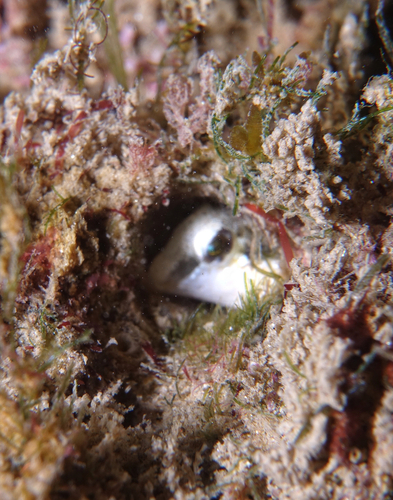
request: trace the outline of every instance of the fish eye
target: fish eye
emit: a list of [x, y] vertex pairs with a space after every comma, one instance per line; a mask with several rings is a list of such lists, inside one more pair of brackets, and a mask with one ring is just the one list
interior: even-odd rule
[[205, 261], [210, 262], [217, 259], [222, 257], [231, 250], [233, 242], [232, 234], [229, 230], [225, 229], [221, 229], [216, 235], [210, 242], [207, 248], [207, 253], [205, 257]]

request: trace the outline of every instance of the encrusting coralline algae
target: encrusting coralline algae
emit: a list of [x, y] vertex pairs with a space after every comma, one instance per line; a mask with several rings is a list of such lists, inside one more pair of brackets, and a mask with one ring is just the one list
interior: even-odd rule
[[[74, 13], [78, 29], [62, 49], [43, 56], [33, 70], [29, 91], [8, 94], [0, 110], [0, 288], [1, 292], [0, 491], [3, 499], [113, 498], [202, 499], [294, 499], [391, 498], [393, 494], [393, 431], [392, 184], [393, 161], [392, 150], [393, 81], [388, 68], [365, 81], [357, 96], [368, 35], [362, 1], [354, 12], [351, 2], [319, 2], [305, 3], [297, 24], [285, 9], [285, 2], [275, 5], [273, 27], [281, 18], [283, 38], [329, 9], [338, 35], [322, 48], [317, 44], [320, 23], [285, 57], [275, 59], [270, 45], [259, 39], [259, 53], [244, 52], [259, 24], [252, 20], [257, 8], [245, 2], [191, 2], [177, 7], [163, 1], [162, 37], [174, 40], [152, 74], [129, 91], [113, 86], [97, 96], [85, 88], [90, 63], [94, 69], [105, 61], [95, 25], [108, 15], [97, 3], [87, 3]], [[273, 294], [260, 302], [251, 289], [240, 308], [225, 310], [181, 299], [152, 295], [144, 285], [148, 264], [173, 225], [197, 205], [208, 201], [238, 210], [246, 203], [253, 203], [283, 222], [293, 245], [292, 276], [281, 297]], [[151, 35], [140, 30], [140, 42], [130, 51], [143, 68], [144, 43], [153, 46]], [[118, 16], [121, 41], [138, 29], [140, 18], [130, 27]], [[154, 22], [158, 3], [146, 1], [146, 22]], [[341, 47], [334, 66], [323, 49]], [[224, 43], [234, 25], [240, 27], [232, 45]], [[128, 20], [127, 1], [115, 4]], [[236, 9], [245, 13], [236, 25]], [[131, 58], [129, 46], [123, 56]]]

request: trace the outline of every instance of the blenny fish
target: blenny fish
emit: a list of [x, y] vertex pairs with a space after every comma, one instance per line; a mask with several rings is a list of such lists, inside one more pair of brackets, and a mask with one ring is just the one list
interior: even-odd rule
[[241, 305], [242, 298], [252, 290], [256, 291], [260, 298], [277, 290], [288, 277], [288, 268], [280, 245], [260, 220], [255, 216], [243, 213], [239, 216], [233, 216], [229, 209], [203, 205], [184, 220], [175, 228], [167, 244], [153, 260], [148, 271], [148, 279], [151, 289], [161, 293], [184, 296], [229, 307]]

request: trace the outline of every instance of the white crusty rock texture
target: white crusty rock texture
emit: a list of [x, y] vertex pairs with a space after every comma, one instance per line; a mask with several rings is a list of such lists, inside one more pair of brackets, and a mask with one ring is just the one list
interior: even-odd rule
[[[366, 2], [307, 0], [303, 2], [193, 1], [188, 2], [108, 0], [103, 4], [70, 2], [70, 10], [52, 0], [48, 12], [51, 29], [48, 48], [33, 69], [29, 86], [6, 83], [17, 91], [9, 93], [0, 107], [0, 492], [4, 500], [115, 499], [310, 499], [390, 499], [393, 494], [393, 313], [392, 301], [393, 79], [380, 58], [380, 47], [391, 65], [389, 47], [367, 29], [364, 13]], [[146, 282], [147, 268], [176, 225], [203, 202], [244, 212], [248, 203], [263, 209], [255, 218], [278, 244], [284, 226], [295, 256], [289, 264], [291, 279], [260, 301], [250, 289], [240, 308], [230, 309], [152, 293]], [[60, 31], [59, 11], [72, 28], [68, 41]], [[321, 46], [327, 16], [332, 24]], [[0, 43], [15, 43], [6, 30]], [[378, 45], [372, 65], [368, 51]], [[300, 44], [281, 56], [298, 39]], [[26, 15], [23, 1], [18, 9]]]

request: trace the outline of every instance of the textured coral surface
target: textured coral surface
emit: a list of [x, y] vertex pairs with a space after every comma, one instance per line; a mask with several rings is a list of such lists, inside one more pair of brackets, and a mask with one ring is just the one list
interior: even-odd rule
[[[0, 498], [5, 500], [116, 499], [393, 499], [393, 310], [392, 299], [393, 115], [392, 42], [389, 34], [392, 5], [388, 2], [321, 0], [236, 0], [144, 1], [116, 0], [76, 2], [3, 0], [0, 43], [1, 95], [6, 96], [0, 108]], [[149, 264], [171, 235], [172, 228], [205, 202], [230, 207], [236, 213], [246, 212], [250, 203], [269, 214], [258, 222], [268, 228], [277, 243], [284, 225], [293, 250], [289, 282], [261, 300], [251, 289], [239, 308], [231, 309], [153, 293], [145, 281]]]

